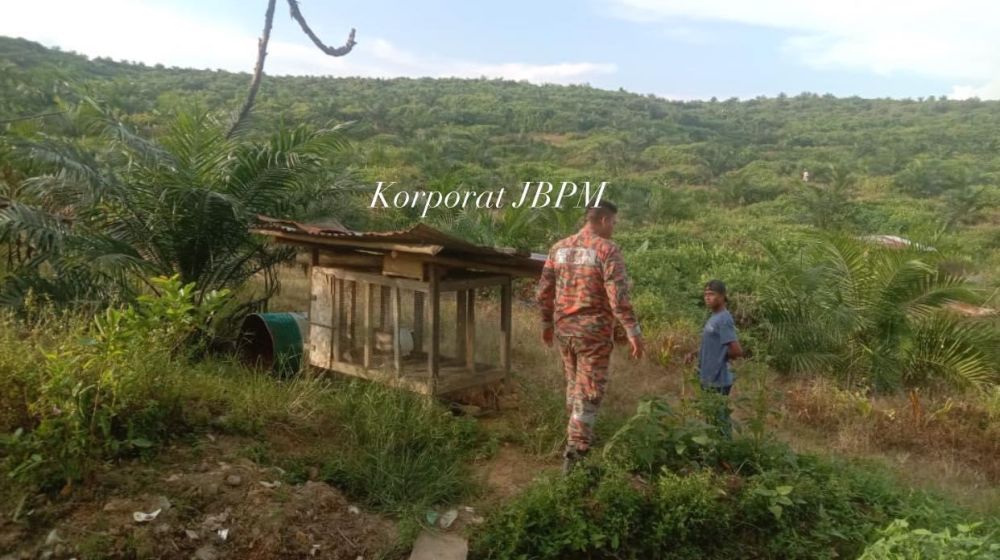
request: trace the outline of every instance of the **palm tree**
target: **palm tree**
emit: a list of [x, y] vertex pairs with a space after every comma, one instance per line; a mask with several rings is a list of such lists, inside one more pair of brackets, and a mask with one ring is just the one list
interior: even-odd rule
[[961, 386], [980, 385], [996, 380], [1000, 346], [997, 331], [951, 312], [948, 305], [954, 302], [980, 302], [979, 298], [962, 277], [946, 273], [940, 265], [944, 257], [932, 253], [884, 248], [849, 238], [821, 238], [810, 244], [803, 253], [789, 256], [772, 252], [777, 271], [762, 292], [762, 309], [768, 341], [777, 367], [790, 372], [825, 372], [843, 375], [850, 382], [869, 384], [878, 390], [892, 389], [902, 384], [946, 382]]
[[265, 276], [266, 298], [275, 287], [275, 265], [290, 257], [288, 249], [270, 247], [247, 231], [258, 214], [291, 215], [317, 197], [315, 182], [323, 176], [327, 156], [344, 144], [337, 129], [313, 130], [303, 127], [279, 131], [262, 141], [227, 136], [225, 124], [206, 114], [180, 114], [160, 139], [153, 141], [137, 135], [123, 125], [100, 114], [88, 124], [102, 126], [103, 151], [90, 153], [65, 140], [44, 139], [21, 147], [21, 154], [32, 161], [45, 163], [48, 170], [24, 181], [25, 196], [0, 212], [0, 239], [18, 239], [32, 249], [33, 258], [20, 264], [0, 285], [0, 303], [18, 306], [31, 290], [58, 302], [93, 301], [97, 304], [130, 299], [150, 275], [179, 275], [182, 283], [194, 282], [199, 288], [198, 301], [212, 290], [238, 286], [257, 273]]

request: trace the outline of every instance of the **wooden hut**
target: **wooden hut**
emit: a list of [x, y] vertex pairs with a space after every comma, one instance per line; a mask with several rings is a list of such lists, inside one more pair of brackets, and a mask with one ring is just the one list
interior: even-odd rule
[[[509, 377], [512, 328], [512, 278], [539, 276], [546, 256], [507, 249], [479, 246], [441, 232], [422, 223], [402, 231], [374, 232], [352, 231], [338, 225], [310, 225], [262, 217], [252, 231], [311, 251], [308, 363], [322, 369], [388, 383], [427, 395], [441, 395], [502, 381]], [[476, 334], [477, 294], [489, 289], [499, 291], [499, 345], [496, 363], [484, 363], [476, 359], [477, 339]], [[442, 297], [454, 298], [455, 321], [445, 334], [442, 319]], [[454, 336], [454, 351], [447, 357], [441, 351], [443, 336]]]

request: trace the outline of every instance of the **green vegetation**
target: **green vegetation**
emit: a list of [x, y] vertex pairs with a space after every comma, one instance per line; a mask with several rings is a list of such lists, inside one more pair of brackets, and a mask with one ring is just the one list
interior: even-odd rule
[[980, 299], [960, 272], [949, 272], [947, 258], [935, 251], [887, 249], [852, 240], [823, 240], [799, 254], [773, 256], [779, 264], [761, 292], [761, 311], [776, 366], [785, 371], [837, 374], [848, 380], [883, 389], [938, 381], [964, 386], [995, 381], [996, 365], [1000, 360], [1000, 332], [990, 320], [964, 320], [946, 305], [960, 302], [977, 303]]
[[194, 359], [191, 340], [206, 340], [203, 332], [230, 296], [212, 291], [196, 303], [199, 292], [175, 278], [151, 279], [160, 295], [139, 297], [135, 306], [109, 309], [92, 319], [69, 315], [53, 316], [51, 310], [32, 313], [43, 318], [31, 324], [5, 315], [0, 340], [5, 351], [0, 359], [0, 386], [3, 390], [0, 450], [0, 471], [22, 497], [36, 490], [66, 489], [91, 477], [103, 461], [150, 454], [168, 443], [206, 429], [260, 436], [275, 425], [322, 431], [336, 443], [333, 448], [321, 446], [311, 455], [286, 464], [300, 470], [308, 465], [319, 467], [323, 477], [378, 509], [400, 513], [422, 512], [424, 508], [461, 498], [473, 489], [468, 461], [489, 450], [488, 439], [469, 419], [456, 418], [441, 404], [367, 382], [337, 383], [303, 377], [284, 383], [224, 359]]
[[[49, 50], [28, 41], [0, 38], [0, 435], [0, 503], [16, 503], [11, 519], [47, 528], [43, 503], [101, 476], [103, 465], [152, 460], [163, 448], [222, 433], [250, 438], [246, 457], [285, 470], [285, 483], [325, 480], [358, 502], [414, 527], [429, 509], [476, 497], [475, 463], [491, 456], [500, 441], [544, 462], [561, 445], [564, 422], [560, 372], [525, 343], [515, 344], [522, 387], [498, 422], [455, 417], [440, 404], [366, 383], [345, 383], [304, 375], [281, 381], [237, 365], [219, 342], [228, 321], [275, 294], [278, 266], [293, 254], [246, 232], [258, 213], [304, 221], [334, 221], [359, 229], [394, 229], [416, 223], [422, 209], [370, 209], [376, 181], [441, 192], [506, 188], [514, 193], [524, 181], [610, 183], [605, 195], [623, 208], [616, 240], [624, 250], [653, 360], [621, 367], [597, 429], [604, 448], [568, 478], [545, 478], [500, 503], [472, 539], [478, 555], [493, 558], [842, 558], [992, 557], [996, 549], [996, 522], [903, 486], [870, 465], [797, 453], [774, 437], [773, 425], [815, 428], [830, 438], [855, 437], [874, 449], [926, 456], [936, 446], [978, 471], [973, 493], [995, 484], [1000, 412], [1000, 321], [995, 311], [1000, 285], [1000, 102], [839, 98], [809, 94], [743, 101], [674, 102], [625, 92], [485, 80], [275, 78], [265, 80], [250, 124], [228, 139], [225, 122], [245, 94], [246, 75], [135, 65]], [[738, 367], [742, 381], [773, 370], [788, 387], [783, 403], [771, 402], [764, 382], [735, 401], [744, 426], [729, 440], [711, 422], [720, 403], [707, 396], [687, 400], [679, 357], [692, 347], [704, 314], [700, 286], [716, 276], [730, 285], [732, 310], [752, 359]], [[425, 221], [473, 242], [541, 249], [579, 225], [580, 209], [433, 210]], [[665, 372], [682, 379], [679, 385], [622, 382]], [[88, 538], [96, 557], [116, 546], [101, 533]], [[664, 400], [639, 398], [679, 388], [680, 399]], [[906, 237], [901, 247], [883, 247], [885, 235]]]
[[914, 555], [914, 550], [944, 554], [961, 551], [973, 558], [985, 558], [1000, 545], [985, 529], [962, 524], [958, 537], [921, 530], [899, 534], [906, 522], [896, 521], [870, 549], [865, 548], [882, 526], [902, 517], [919, 527], [937, 527], [957, 522], [958, 512], [927, 496], [904, 492], [879, 475], [858, 467], [797, 454], [760, 433], [725, 439], [696, 409], [715, 407], [715, 403], [685, 403], [687, 408], [675, 410], [664, 401], [643, 401], [636, 415], [610, 440], [602, 459], [565, 477], [539, 481], [490, 518], [473, 543], [478, 556], [485, 558], [843, 558], [866, 554], [865, 558], [907, 558], [952, 557]]

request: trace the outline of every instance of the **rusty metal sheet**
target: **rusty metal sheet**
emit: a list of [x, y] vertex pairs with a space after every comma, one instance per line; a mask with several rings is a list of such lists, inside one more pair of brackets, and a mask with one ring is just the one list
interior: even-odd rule
[[419, 223], [407, 229], [392, 231], [356, 231], [348, 229], [339, 224], [306, 224], [263, 216], [258, 216], [258, 223], [250, 230], [260, 232], [275, 232], [302, 235], [318, 239], [331, 238], [348, 241], [357, 241], [360, 248], [364, 248], [364, 242], [377, 242], [407, 245], [440, 246], [442, 254], [468, 258], [486, 257], [495, 262], [502, 262], [511, 266], [541, 270], [546, 255], [509, 248], [500, 248], [476, 245], [440, 231], [423, 223]]

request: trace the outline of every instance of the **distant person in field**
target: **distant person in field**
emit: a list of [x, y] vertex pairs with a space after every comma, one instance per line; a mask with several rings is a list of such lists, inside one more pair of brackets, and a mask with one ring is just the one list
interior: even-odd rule
[[568, 472], [590, 450], [593, 440], [593, 425], [606, 388], [616, 318], [625, 329], [631, 349], [631, 356], [637, 359], [643, 355], [643, 341], [640, 328], [628, 296], [629, 284], [624, 261], [618, 246], [611, 240], [617, 218], [617, 206], [604, 200], [587, 211], [585, 224], [579, 232], [556, 243], [549, 252], [537, 290], [537, 301], [541, 310], [543, 326], [542, 340], [548, 346], [552, 346], [554, 339], [558, 340], [566, 381], [566, 406], [569, 417], [566, 449], [564, 455], [564, 471]]
[[[727, 308], [727, 286], [720, 280], [711, 280], [704, 286], [703, 295], [705, 304], [711, 311], [711, 315], [704, 326], [699, 354], [699, 380], [703, 390], [716, 393], [725, 397], [729, 395], [735, 380], [734, 375], [729, 366], [730, 361], [743, 357], [744, 353], [738, 339], [734, 321]], [[719, 412], [720, 427], [727, 436], [731, 434], [731, 425], [728, 406], [722, 405]], [[694, 360], [694, 352], [685, 357], [688, 364]]]

